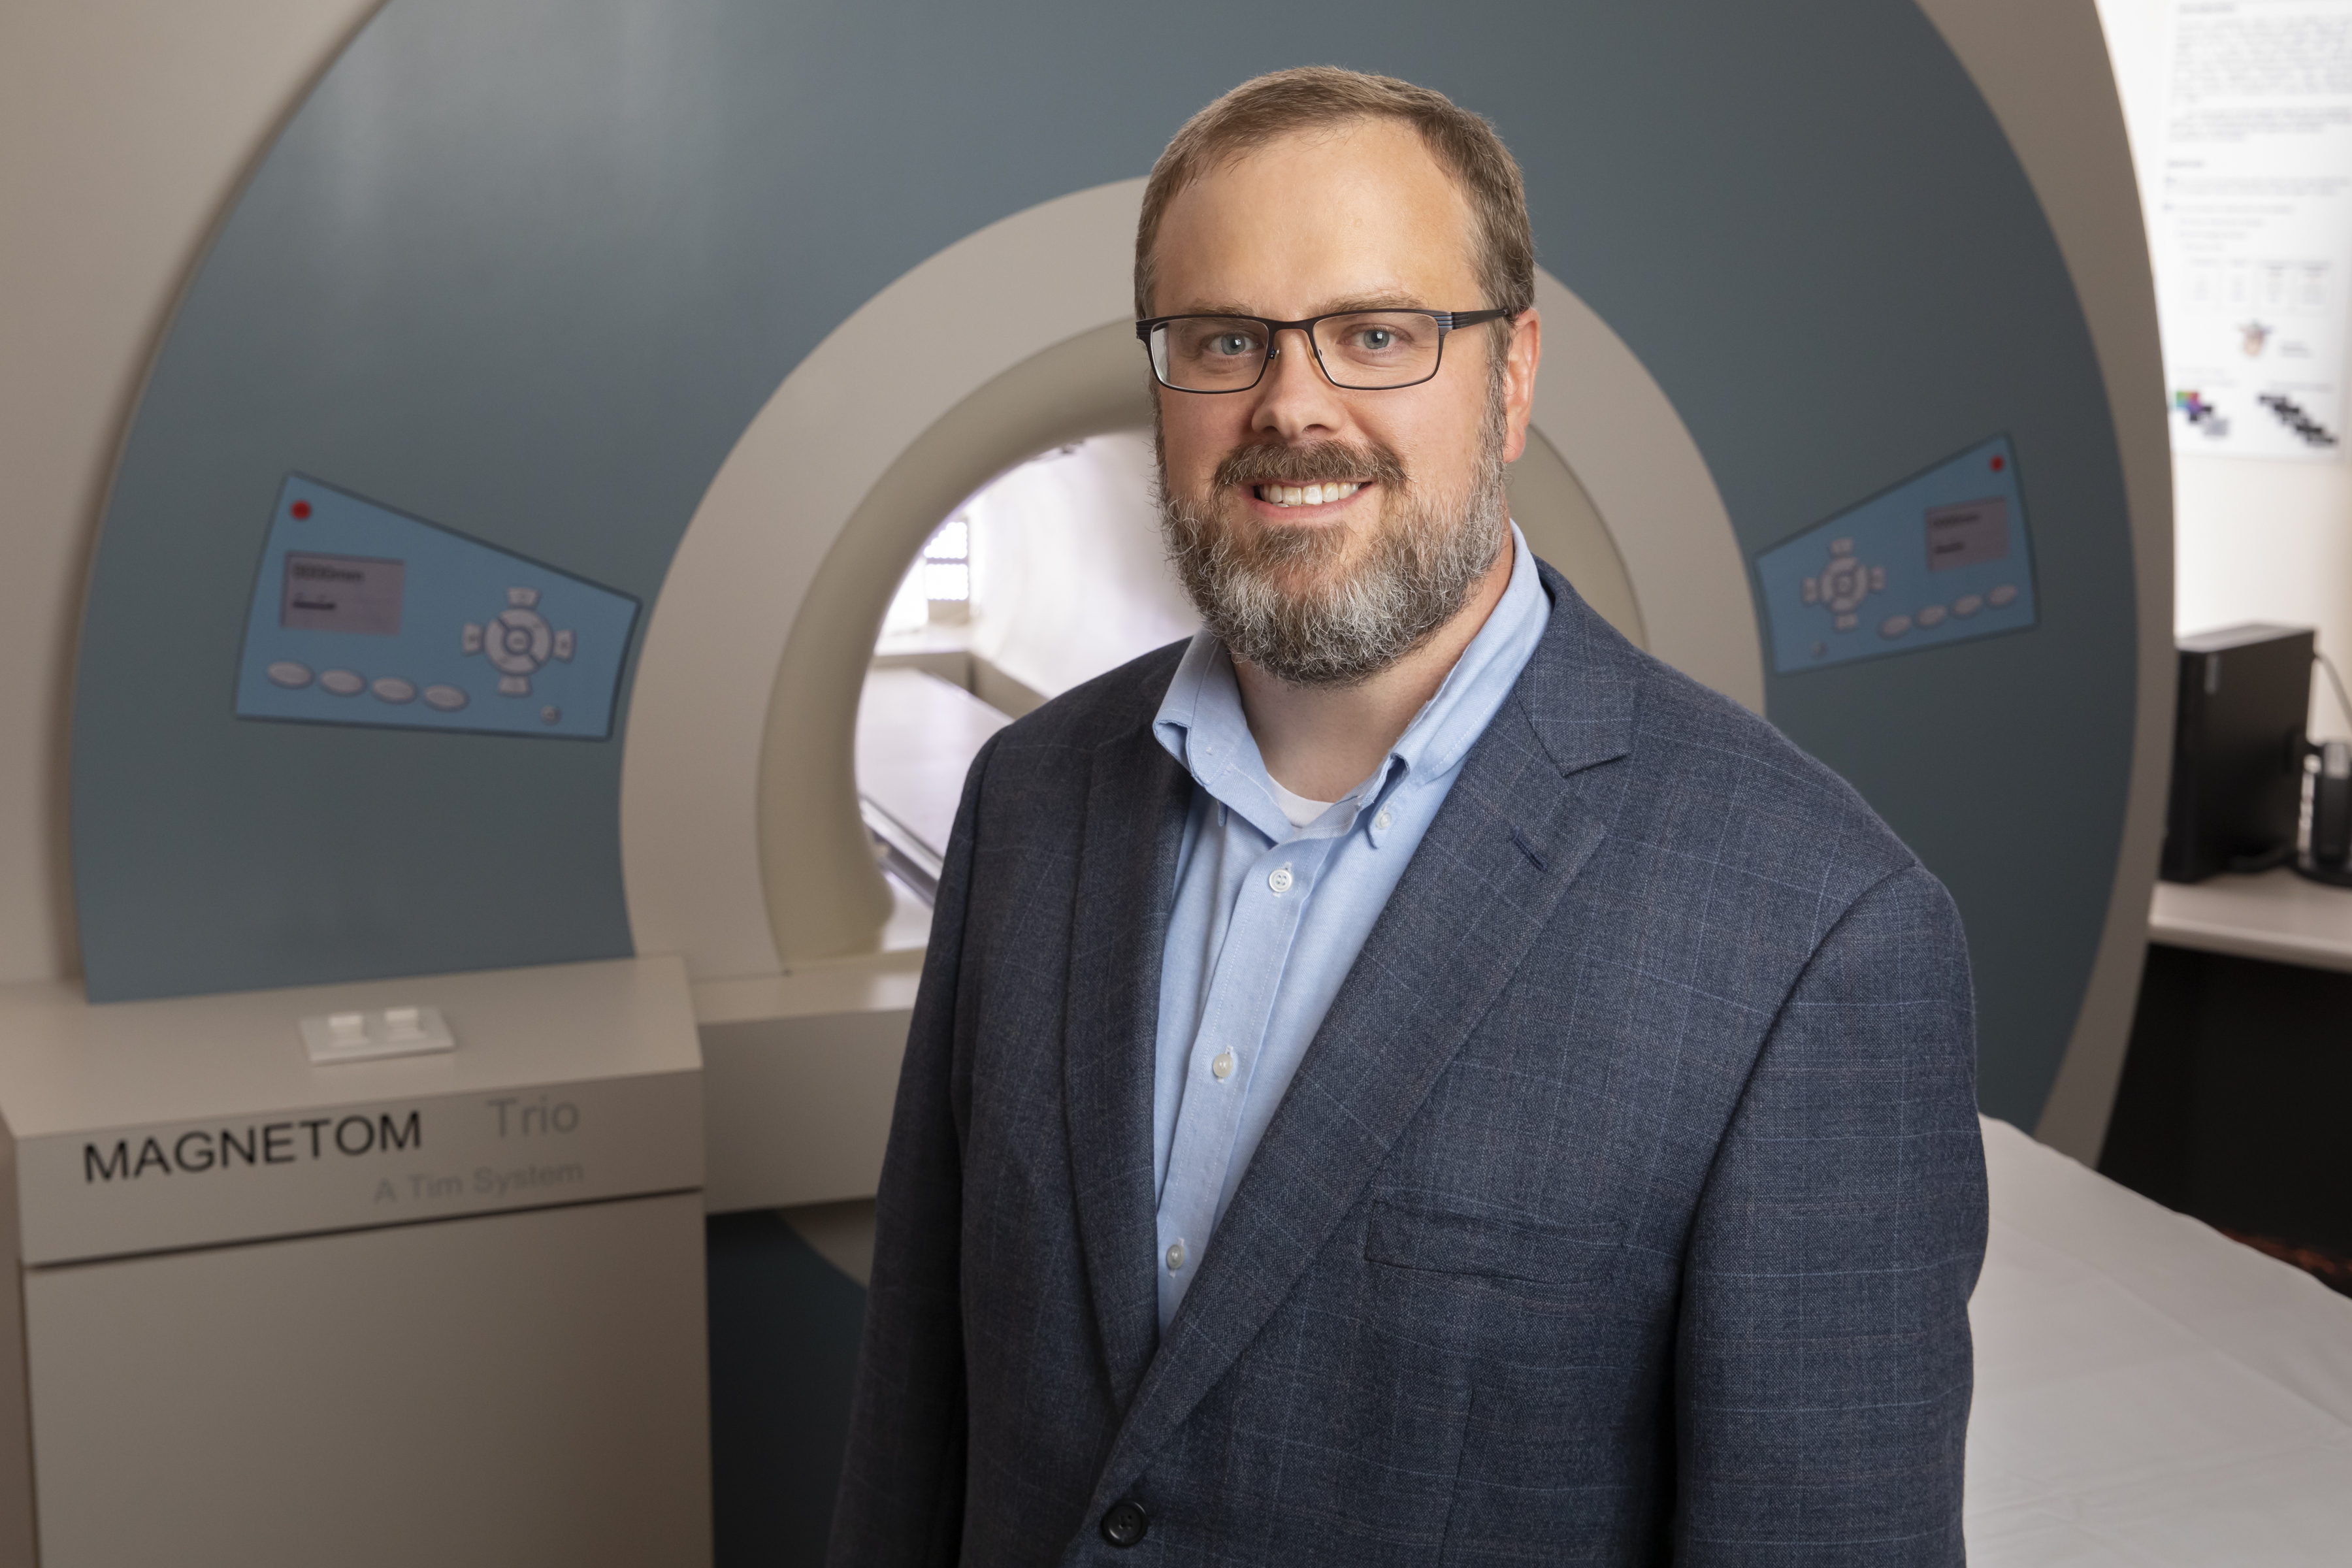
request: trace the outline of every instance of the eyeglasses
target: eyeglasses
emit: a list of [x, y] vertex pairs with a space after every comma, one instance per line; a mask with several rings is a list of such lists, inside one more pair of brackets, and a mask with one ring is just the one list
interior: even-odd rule
[[1181, 315], [1139, 321], [1136, 336], [1147, 345], [1157, 380], [1169, 389], [1206, 394], [1244, 392], [1259, 384], [1280, 332], [1296, 330], [1307, 334], [1321, 370], [1335, 386], [1350, 390], [1390, 390], [1424, 383], [1438, 374], [1444, 337], [1454, 330], [1512, 317], [1516, 311], [1497, 309], [1461, 312], [1396, 310], [1347, 311], [1289, 321], [1235, 315]]

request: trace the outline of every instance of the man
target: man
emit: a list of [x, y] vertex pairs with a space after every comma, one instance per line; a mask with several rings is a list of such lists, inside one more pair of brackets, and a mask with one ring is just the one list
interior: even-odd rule
[[1165, 530], [1204, 631], [1071, 692], [1000, 733], [972, 765], [948, 858], [887, 1157], [861, 1374], [832, 1552], [836, 1564], [1638, 1563], [1956, 1563], [1971, 1359], [1966, 1310], [1985, 1238], [1969, 979], [1959, 925], [1945, 891], [1843, 784], [1758, 720], [1632, 648], [1528, 552], [1507, 518], [1502, 475], [1523, 447], [1542, 341], [1518, 172], [1486, 122], [1402, 81], [1311, 68], [1250, 81], [1188, 123], [1152, 172], [1137, 245], [1138, 323], [1156, 375]]

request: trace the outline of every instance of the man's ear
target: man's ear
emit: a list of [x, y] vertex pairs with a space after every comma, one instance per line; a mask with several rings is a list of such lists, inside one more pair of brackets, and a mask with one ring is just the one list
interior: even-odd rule
[[1541, 355], [1541, 328], [1538, 310], [1531, 306], [1513, 319], [1506, 350], [1505, 382], [1506, 439], [1503, 457], [1507, 462], [1516, 461], [1525, 449], [1536, 379]]

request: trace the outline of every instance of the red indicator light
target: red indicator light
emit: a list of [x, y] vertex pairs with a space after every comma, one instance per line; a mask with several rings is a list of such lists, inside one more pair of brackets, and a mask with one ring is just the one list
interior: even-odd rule
[[1997, 455], [1990, 458], [1990, 467], [1992, 470], [1998, 472], [2002, 470], [2005, 467], [2005, 459], [2002, 456]]
[[298, 520], [307, 519], [310, 514], [311, 509], [308, 500], [295, 500], [289, 509], [291, 515]]

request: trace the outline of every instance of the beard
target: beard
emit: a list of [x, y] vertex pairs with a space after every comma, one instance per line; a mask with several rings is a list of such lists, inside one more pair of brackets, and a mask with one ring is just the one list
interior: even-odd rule
[[[1459, 613], [1509, 538], [1504, 446], [1507, 436], [1502, 376], [1491, 376], [1477, 465], [1461, 495], [1432, 496], [1416, 485], [1401, 459], [1386, 446], [1327, 441], [1298, 447], [1259, 443], [1235, 449], [1218, 464], [1206, 504], [1178, 496], [1168, 486], [1164, 438], [1155, 430], [1162, 531], [1169, 558], [1207, 627], [1231, 655], [1290, 685], [1326, 688], [1356, 686], [1398, 664]], [[1337, 526], [1265, 527], [1240, 516], [1229, 487], [1272, 483], [1302, 484], [1366, 479], [1381, 487], [1380, 519], [1356, 562], [1348, 561], [1356, 535]]]

